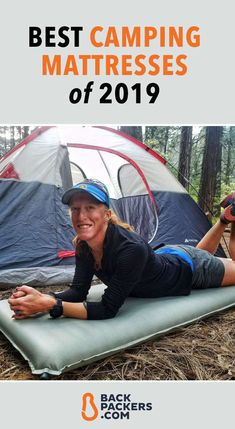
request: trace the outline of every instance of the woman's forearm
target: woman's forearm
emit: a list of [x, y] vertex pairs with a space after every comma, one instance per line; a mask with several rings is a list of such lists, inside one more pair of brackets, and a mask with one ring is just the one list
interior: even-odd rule
[[58, 298], [62, 299], [62, 301], [71, 302], [75, 303], [76, 302], [82, 302], [86, 299], [88, 287], [83, 290], [82, 288], [71, 287], [61, 292], [58, 292], [54, 293], [54, 297], [55, 296]]
[[87, 311], [83, 304], [83, 303], [66, 302], [64, 301], [62, 302], [63, 308], [63, 315], [66, 317], [82, 319], [84, 320], [87, 319]]

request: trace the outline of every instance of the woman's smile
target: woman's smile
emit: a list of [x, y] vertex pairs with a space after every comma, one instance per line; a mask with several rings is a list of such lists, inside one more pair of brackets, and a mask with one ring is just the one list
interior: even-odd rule
[[79, 224], [76, 226], [80, 229], [84, 229], [82, 230], [90, 228], [92, 225], [90, 224]]

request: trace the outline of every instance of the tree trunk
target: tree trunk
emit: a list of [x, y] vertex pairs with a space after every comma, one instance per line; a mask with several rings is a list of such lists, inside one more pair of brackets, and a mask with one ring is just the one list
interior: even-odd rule
[[229, 132], [229, 136], [227, 142], [227, 158], [226, 163], [225, 180], [225, 184], [229, 186], [230, 184], [231, 177], [232, 173], [232, 136], [232, 127], [230, 127]]
[[183, 186], [188, 190], [189, 190], [190, 167], [191, 162], [192, 142], [192, 126], [183, 126], [181, 130], [180, 152], [179, 157], [178, 178], [178, 179]]
[[203, 158], [202, 165], [201, 181], [200, 182], [199, 199], [198, 203], [204, 212], [207, 212], [209, 218], [212, 217], [214, 201], [215, 196], [220, 197], [221, 175], [221, 159], [222, 149], [221, 140], [223, 129], [222, 127], [207, 126], [206, 129], [206, 135]]
[[142, 142], [143, 141], [143, 137], [142, 128], [141, 126], [121, 126], [120, 129], [120, 131], [129, 135]]
[[21, 135], [22, 139], [24, 139], [30, 134], [29, 130], [29, 126], [23, 126], [21, 129]]
[[10, 149], [12, 149], [15, 145], [15, 126], [10, 126]]
[[164, 139], [164, 147], [163, 152], [165, 156], [167, 152], [168, 141], [169, 137], [169, 127], [167, 127], [165, 128]]

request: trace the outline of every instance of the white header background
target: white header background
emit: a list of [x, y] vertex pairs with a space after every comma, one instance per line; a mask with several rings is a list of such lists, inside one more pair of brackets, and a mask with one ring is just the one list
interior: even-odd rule
[[[101, 124], [113, 123], [126, 124], [196, 124], [234, 124], [234, 102], [235, 96], [234, 73], [235, 67], [234, 44], [235, 37], [234, 14], [234, 0], [221, 2], [207, 1], [170, 0], [161, 1], [145, 0], [141, 2], [121, 0], [114, 2], [103, 0], [98, 2], [71, 0], [60, 2], [54, 0], [37, 2], [27, 1], [14, 2], [10, 0], [2, 7], [0, 21], [0, 56], [1, 60], [0, 75], [0, 123], [78, 123]], [[184, 76], [109, 76], [41, 76], [41, 54], [57, 54], [63, 55], [84, 53], [122, 54], [170, 54], [177, 55], [181, 53], [188, 55], [188, 73]], [[139, 48], [105, 48], [100, 51], [92, 47], [89, 38], [89, 30], [96, 25], [107, 27], [113, 25], [117, 27], [127, 25], [131, 28], [135, 26], [182, 26], [186, 28], [192, 25], [200, 26], [201, 46], [197, 48], [159, 48], [153, 43], [149, 49]], [[149, 82], [156, 82], [160, 87], [160, 94], [155, 104], [149, 104], [147, 97], [143, 97], [141, 105], [136, 104], [131, 96], [126, 104], [99, 104], [100, 92], [95, 90], [88, 104], [71, 105], [68, 98], [70, 91], [75, 87], [84, 88], [89, 80], [94, 80], [97, 90], [102, 82], [109, 82], [114, 86], [121, 81], [130, 86], [139, 81], [144, 88]], [[54, 48], [28, 48], [28, 26], [81, 26], [85, 29], [81, 34], [80, 47]]]

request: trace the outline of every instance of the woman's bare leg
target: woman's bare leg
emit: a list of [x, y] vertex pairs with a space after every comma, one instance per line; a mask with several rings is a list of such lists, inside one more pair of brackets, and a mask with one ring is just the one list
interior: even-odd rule
[[231, 259], [221, 258], [220, 259], [224, 265], [225, 271], [221, 286], [226, 286], [235, 285], [235, 200], [235, 191], [234, 191], [224, 199], [220, 205], [225, 209], [220, 218], [217, 222], [206, 234], [198, 244], [197, 248], [209, 251], [210, 253], [214, 254], [218, 247], [222, 236], [228, 223], [231, 222], [231, 227], [229, 243], [229, 250]]
[[230, 256], [233, 261], [235, 261], [235, 224], [233, 221], [231, 224], [231, 228], [229, 244], [229, 250]]
[[[218, 220], [216, 224], [209, 230], [197, 245], [196, 247], [203, 250], [206, 250], [212, 254], [214, 254], [216, 251], [219, 245], [222, 236], [224, 232], [227, 225]], [[235, 228], [234, 231], [234, 238], [233, 236], [234, 242], [234, 256], [235, 254]]]
[[[223, 263], [225, 268], [225, 272], [223, 280], [221, 286], [228, 286], [235, 285], [235, 222], [231, 222], [231, 228], [229, 244], [229, 250], [231, 259], [221, 258], [220, 259]], [[206, 234], [198, 244], [197, 248], [201, 249], [206, 250], [213, 254], [216, 251], [223, 233], [227, 225], [223, 224], [222, 222], [218, 221]]]
[[231, 260], [232, 259], [219, 258], [223, 263], [225, 268], [225, 272], [221, 286], [228, 286], [235, 285], [235, 261]]
[[[219, 245], [222, 236], [227, 225], [223, 223], [219, 220], [205, 235], [202, 239], [197, 245], [196, 247], [203, 250], [206, 250], [212, 254], [214, 254], [216, 251]], [[235, 261], [235, 224], [233, 221], [231, 224], [231, 229], [229, 241], [229, 250], [230, 256], [233, 261]]]

